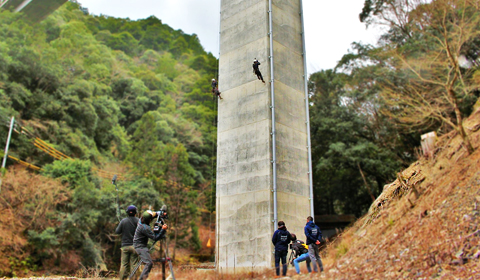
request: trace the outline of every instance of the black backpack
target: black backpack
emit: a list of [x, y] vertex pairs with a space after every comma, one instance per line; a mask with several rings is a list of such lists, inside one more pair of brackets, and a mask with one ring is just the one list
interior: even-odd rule
[[297, 257], [303, 254], [308, 253], [308, 245], [306, 245], [303, 241], [297, 240], [292, 245], [292, 250], [296, 251], [295, 252], [296, 257]]

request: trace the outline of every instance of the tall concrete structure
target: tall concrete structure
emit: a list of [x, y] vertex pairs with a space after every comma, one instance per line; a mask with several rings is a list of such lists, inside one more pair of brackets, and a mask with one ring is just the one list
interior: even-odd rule
[[[216, 262], [218, 270], [225, 271], [261, 269], [273, 266], [274, 257], [271, 238], [279, 220], [284, 220], [289, 231], [302, 238], [306, 217], [313, 214], [310, 154], [310, 149], [304, 39], [303, 34], [302, 0], [221, 0], [221, 11], [219, 75], [219, 88], [224, 98], [218, 105], [217, 192], [216, 206], [217, 214]], [[254, 57], [261, 62], [260, 68], [266, 83], [259, 81], [252, 71]]]

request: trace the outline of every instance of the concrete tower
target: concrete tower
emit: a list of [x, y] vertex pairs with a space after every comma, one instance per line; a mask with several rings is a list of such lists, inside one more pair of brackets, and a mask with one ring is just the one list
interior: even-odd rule
[[[221, 0], [220, 54], [219, 65], [219, 88], [224, 99], [219, 101], [218, 110], [217, 194], [216, 205], [217, 213], [216, 260], [219, 270], [226, 271], [260, 269], [272, 267], [274, 258], [271, 238], [279, 220], [284, 220], [289, 231], [304, 239], [303, 228], [306, 222], [306, 217], [313, 214], [311, 179], [311, 169], [309, 147], [308, 103], [306, 99], [306, 70], [305, 66], [302, 9], [302, 0]], [[266, 83], [259, 81], [252, 71], [254, 57], [261, 62], [260, 70]]]

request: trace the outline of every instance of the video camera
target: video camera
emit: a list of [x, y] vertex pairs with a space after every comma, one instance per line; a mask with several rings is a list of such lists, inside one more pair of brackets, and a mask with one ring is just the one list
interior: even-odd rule
[[163, 205], [159, 211], [156, 211], [157, 220], [155, 221], [153, 230], [154, 232], [158, 232], [162, 229], [160, 228], [165, 224], [165, 220], [168, 219], [167, 206], [165, 205]]

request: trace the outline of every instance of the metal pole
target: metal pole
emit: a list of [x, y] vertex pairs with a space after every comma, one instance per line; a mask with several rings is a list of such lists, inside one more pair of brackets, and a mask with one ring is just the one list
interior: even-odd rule
[[306, 115], [307, 137], [308, 164], [309, 185], [310, 191], [310, 207], [311, 217], [315, 218], [314, 217], [314, 208], [313, 185], [312, 165], [311, 146], [310, 124], [309, 117], [309, 104], [308, 83], [307, 85], [308, 77], [306, 59], [305, 33], [304, 24], [303, 6], [303, 2], [304, 1], [300, 0], [300, 6], [301, 24], [302, 30], [303, 52], [304, 76], [305, 98]]
[[[4, 156], [2, 163], [2, 170], [4, 169], [6, 165], [6, 161], [8, 156], [8, 151], [10, 142], [13, 129], [14, 125], [14, 117], [12, 116], [10, 124], [9, 133], [8, 135], [5, 149]], [[2, 185], [2, 181], [1, 177], [2, 177], [0, 173], [0, 188]], [[1, 192], [1, 188], [0, 190]]]
[[27, 0], [23, 1], [20, 5], [15, 8], [15, 12], [19, 12], [26, 6], [31, 2], [33, 1], [31, 0]]
[[277, 223], [278, 218], [277, 209], [277, 193], [276, 158], [276, 136], [275, 103], [275, 98], [274, 75], [274, 64], [273, 47], [272, 10], [272, 0], [269, 0], [269, 31], [268, 36], [269, 34], [270, 48], [270, 54], [269, 59], [270, 57], [271, 91], [271, 103], [272, 125], [272, 129], [271, 133], [272, 137], [272, 167], [273, 185], [273, 189], [274, 217], [273, 223], [274, 230]]
[[165, 280], [166, 278], [166, 264], [165, 264], [167, 260], [164, 257], [162, 261], [161, 260], [162, 264], [162, 280]]
[[5, 168], [6, 164], [6, 162], [8, 155], [8, 151], [10, 142], [13, 129], [14, 121], [14, 117], [11, 118], [11, 119], [9, 132], [6, 144], [4, 156], [2, 164], [2, 168]]

